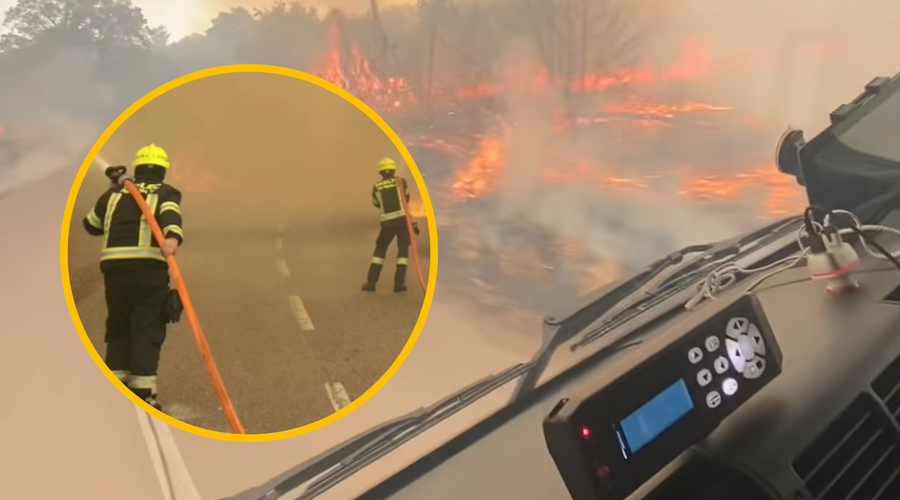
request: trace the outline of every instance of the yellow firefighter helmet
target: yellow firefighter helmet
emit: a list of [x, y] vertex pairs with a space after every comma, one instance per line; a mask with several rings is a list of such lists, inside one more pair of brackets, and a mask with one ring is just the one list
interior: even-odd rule
[[379, 172], [384, 172], [395, 171], [397, 170], [397, 166], [394, 160], [390, 158], [383, 158], [379, 163]]
[[134, 167], [145, 165], [158, 166], [167, 169], [171, 166], [166, 151], [154, 144], [151, 144], [138, 150], [134, 158], [132, 165]]

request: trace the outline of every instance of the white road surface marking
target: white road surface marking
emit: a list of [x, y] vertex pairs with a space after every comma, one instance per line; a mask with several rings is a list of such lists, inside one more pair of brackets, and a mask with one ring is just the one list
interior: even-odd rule
[[201, 500], [199, 492], [188, 470], [167, 424], [161, 422], [136, 406], [139, 421], [163, 494], [165, 500]]
[[338, 411], [350, 404], [351, 401], [345, 389], [342, 384], [338, 382], [334, 383], [325, 382], [325, 388], [332, 405], [336, 411]]
[[280, 252], [282, 250], [283, 246], [283, 242], [282, 238], [278, 237], [280, 238], [276, 238], [275, 243], [275, 250]]
[[281, 276], [285, 278], [290, 278], [290, 271], [286, 261], [282, 259], [276, 260], [276, 265]]
[[295, 318], [300, 325], [302, 330], [307, 331], [314, 331], [314, 326], [302, 301], [299, 296], [293, 295], [289, 297], [291, 308]]

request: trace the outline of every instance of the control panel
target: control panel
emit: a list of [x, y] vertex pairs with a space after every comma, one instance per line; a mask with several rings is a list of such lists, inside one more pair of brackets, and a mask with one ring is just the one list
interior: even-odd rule
[[576, 394], [561, 400], [544, 420], [544, 433], [547, 446], [574, 500], [622, 500], [684, 451], [714, 430], [720, 422], [781, 372], [781, 353], [760, 305], [753, 296], [746, 295], [729, 305], [611, 383], [592, 393]]

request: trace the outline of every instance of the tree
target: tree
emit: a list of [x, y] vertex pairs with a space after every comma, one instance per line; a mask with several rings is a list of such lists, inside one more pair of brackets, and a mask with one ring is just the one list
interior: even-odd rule
[[277, 1], [267, 8], [254, 10], [255, 26], [247, 48], [246, 56], [256, 62], [278, 65], [304, 70], [314, 65], [327, 40], [318, 12], [313, 8], [309, 8], [298, 2], [285, 2]]
[[140, 8], [136, 7], [128, 0], [18, 0], [16, 4], [5, 12], [4, 25], [10, 31], [0, 37], [0, 51], [23, 48], [44, 40], [76, 46], [95, 45], [108, 50], [136, 47], [149, 47], [167, 38], [163, 38], [164, 28], [150, 28]]
[[441, 18], [445, 11], [449, 9], [451, 5], [451, 0], [419, 0], [418, 6], [419, 8], [423, 29], [427, 30], [428, 37], [427, 71], [424, 92], [426, 106], [430, 107], [433, 94], [435, 55], [435, 50]]
[[156, 27], [148, 30], [148, 36], [151, 48], [159, 48], [166, 47], [169, 43], [171, 35], [166, 27], [162, 26]]
[[631, 21], [631, 12], [621, 4], [614, 3], [610, 0], [523, 0], [536, 46], [550, 77], [569, 81], [591, 70], [603, 70], [633, 61], [637, 53], [641, 33], [639, 27]]

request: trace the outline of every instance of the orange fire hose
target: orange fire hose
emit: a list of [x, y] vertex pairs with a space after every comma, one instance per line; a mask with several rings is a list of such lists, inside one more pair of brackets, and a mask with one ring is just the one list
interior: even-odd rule
[[427, 287], [421, 267], [416, 242], [416, 235], [413, 226], [412, 218], [406, 198], [403, 192], [402, 186], [405, 182], [404, 179], [398, 176], [398, 191], [400, 191], [399, 196], [405, 213], [405, 217], [410, 238], [411, 249], [414, 265], [416, 270], [419, 283], [423, 292], [426, 293]]
[[[226, 417], [232, 429], [235, 434], [246, 434], [234, 409], [207, 343], [180, 271], [174, 256], [168, 256], [166, 260], [180, 297], [199, 349]], [[165, 241], [165, 237], [154, 216], [150, 210], [143, 197], [135, 186], [130, 180], [126, 179], [123, 184], [137, 203], [151, 228], [155, 238], [162, 248]]]

